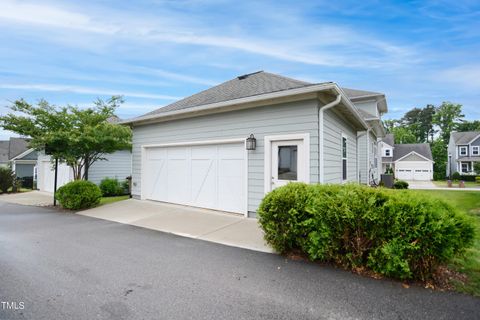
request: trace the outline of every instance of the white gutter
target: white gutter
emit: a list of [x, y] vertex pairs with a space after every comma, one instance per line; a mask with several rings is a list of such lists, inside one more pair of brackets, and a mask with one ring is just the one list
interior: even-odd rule
[[232, 108], [243, 104], [256, 103], [273, 99], [305, 94], [328, 90], [334, 90], [341, 96], [340, 99], [365, 129], [369, 127], [356, 108], [343, 91], [334, 82], [314, 85], [264, 94], [214, 103], [178, 110], [154, 114], [126, 120], [119, 123], [122, 124], [127, 124], [155, 122], [163, 118], [169, 118], [168, 121], [172, 120], [175, 118], [188, 117], [192, 114], [202, 112], [209, 112], [212, 110], [223, 108]]
[[320, 106], [319, 115], [319, 128], [320, 150], [320, 183], [324, 183], [325, 170], [324, 163], [324, 111], [329, 109], [337, 105], [341, 102], [342, 98], [341, 94], [338, 94], [335, 100], [321, 107]]
[[367, 143], [367, 180], [367, 185], [370, 185], [370, 181], [371, 177], [370, 172], [371, 167], [370, 158], [370, 134], [371, 128], [368, 128], [367, 131], [366, 143]]

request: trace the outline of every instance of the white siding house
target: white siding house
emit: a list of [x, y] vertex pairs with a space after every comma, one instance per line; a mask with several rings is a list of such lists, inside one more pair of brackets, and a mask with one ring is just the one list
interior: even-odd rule
[[[370, 126], [346, 93], [334, 83], [312, 84], [264, 72], [259, 72], [239, 77], [139, 117], [122, 122], [130, 125], [133, 131], [132, 168], [132, 193], [135, 198], [160, 201], [232, 212], [253, 216], [265, 194], [275, 188], [292, 181], [300, 181], [310, 183], [338, 183], [359, 181], [359, 156], [358, 133], [370, 130]], [[256, 147], [247, 149], [249, 136], [255, 139]]]

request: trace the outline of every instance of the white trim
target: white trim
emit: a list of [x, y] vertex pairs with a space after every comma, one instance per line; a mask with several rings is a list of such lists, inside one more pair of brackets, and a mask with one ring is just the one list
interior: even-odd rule
[[37, 162], [37, 160], [12, 160], [10, 161], [14, 164], [36, 164]]
[[[480, 154], [480, 146], [470, 146], [471, 150], [471, 156], [479, 156]], [[474, 149], [478, 150], [477, 151], [477, 154], [474, 154]]]
[[33, 148], [31, 148], [27, 150], [20, 154], [16, 156], [9, 160], [12, 161], [18, 159], [16, 158], [21, 158], [29, 154], [34, 151], [36, 150]]
[[[393, 152], [392, 148], [382, 148], [383, 150], [383, 155], [381, 156], [386, 157], [391, 157], [393, 156]], [[388, 150], [390, 153], [388, 156], [386, 153]]]
[[303, 140], [305, 157], [304, 156], [305, 178], [305, 183], [310, 183], [310, 133], [300, 133], [298, 134], [291, 134], [281, 135], [265, 136], [264, 139], [264, 192], [265, 194], [271, 191], [271, 183], [272, 161], [272, 153], [271, 155], [272, 142], [277, 141], [299, 140]]
[[163, 147], [184, 146], [202, 145], [215, 144], [220, 144], [237, 143], [246, 141], [246, 138], [235, 138], [231, 139], [220, 139], [216, 140], [186, 141], [169, 143], [155, 144], [151, 144], [143, 145], [140, 147], [144, 148]]
[[[458, 150], [459, 156], [468, 156], [468, 146], [464, 145], [460, 146], [459, 145]], [[463, 153], [461, 152], [464, 147], [465, 151], [465, 154], [461, 154]]]
[[244, 148], [244, 166], [245, 178], [244, 184], [245, 200], [243, 213], [245, 217], [248, 217], [248, 201], [249, 197], [248, 192], [248, 183], [249, 179], [248, 168], [248, 150], [246, 150], [246, 138], [234, 138], [230, 139], [205, 140], [197, 141], [186, 141], [169, 143], [157, 144], [141, 145], [141, 165], [140, 200], [146, 200], [145, 190], [144, 185], [144, 181], [146, 181], [146, 174], [145, 170], [146, 166], [146, 150], [150, 148], [157, 148], [181, 146], [196, 146], [200, 145], [223, 144], [228, 144], [239, 143], [243, 142]]
[[418, 153], [414, 151], [411, 151], [411, 152], [398, 159], [395, 161], [394, 162], [394, 163], [398, 162], [407, 157], [410, 155], [415, 154], [424, 159], [428, 161], [433, 162], [433, 161]]

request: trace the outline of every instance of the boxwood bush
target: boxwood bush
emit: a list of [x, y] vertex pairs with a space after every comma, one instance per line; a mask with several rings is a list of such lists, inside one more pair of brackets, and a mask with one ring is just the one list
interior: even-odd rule
[[394, 183], [393, 188], [396, 189], [408, 189], [409, 185], [408, 182], [401, 180], [396, 180]]
[[113, 178], [104, 178], [100, 183], [99, 187], [100, 187], [103, 196], [107, 197], [112, 196], [116, 196], [125, 194], [125, 191], [124, 186], [121, 185], [117, 179]]
[[339, 185], [309, 185], [298, 183], [291, 183], [267, 194], [258, 210], [260, 224], [264, 230], [266, 241], [281, 253], [287, 253], [293, 250], [300, 250], [312, 260], [331, 262], [346, 268], [367, 268], [383, 275], [401, 279], [419, 279], [424, 280], [429, 279], [437, 266], [448, 261], [473, 243], [474, 228], [470, 219], [444, 202], [406, 191], [372, 188], [355, 184]]
[[81, 180], [77, 180], [68, 183], [58, 189], [55, 196], [56, 198], [64, 208], [74, 210], [85, 209], [90, 208], [98, 204], [99, 204], [102, 194], [100, 188], [95, 184], [89, 181]]
[[6, 167], [0, 166], [0, 193], [7, 193], [9, 189], [13, 187], [15, 176], [14, 172], [12, 171], [10, 167]]

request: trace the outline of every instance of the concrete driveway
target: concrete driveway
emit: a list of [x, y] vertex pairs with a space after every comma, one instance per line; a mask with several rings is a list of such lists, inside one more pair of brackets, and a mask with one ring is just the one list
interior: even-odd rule
[[263, 232], [259, 226], [257, 220], [234, 214], [224, 213], [216, 211], [150, 201], [130, 199], [79, 212], [78, 214], [141, 227], [197, 239], [209, 241], [242, 248], [265, 252], [272, 252], [271, 248], [264, 243]]
[[403, 288], [401, 283], [362, 277], [331, 267], [300, 261], [288, 260], [281, 256], [215, 244], [75, 214], [63, 213], [46, 208], [0, 203], [0, 302], [16, 302], [17, 307], [23, 302], [23, 309], [9, 309], [0, 307], [0, 319], [130, 319], [359, 319], [477, 319], [480, 312], [480, 300], [469, 296], [450, 292], [439, 292], [417, 287]]
[[44, 192], [40, 191], [31, 191], [27, 192], [18, 193], [10, 194], [4, 194], [0, 195], [0, 201], [5, 202], [24, 205], [40, 206], [44, 206], [53, 205], [53, 193]]

